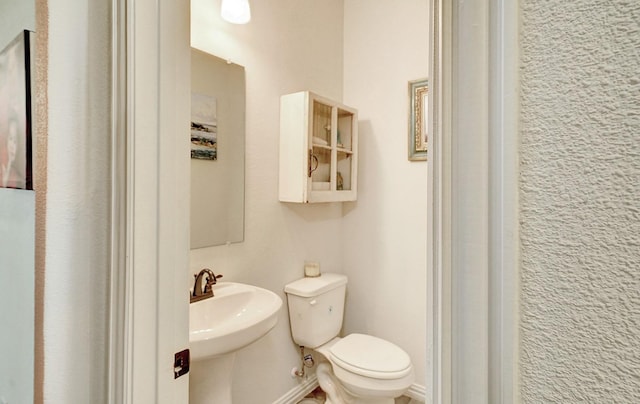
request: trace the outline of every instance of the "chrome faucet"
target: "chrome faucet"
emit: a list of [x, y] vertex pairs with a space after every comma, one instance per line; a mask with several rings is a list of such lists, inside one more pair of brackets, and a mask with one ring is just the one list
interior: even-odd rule
[[[214, 295], [212, 286], [216, 284], [218, 279], [222, 277], [222, 275], [215, 275], [209, 268], [203, 268], [198, 274], [194, 274], [195, 282], [192, 293], [190, 296], [190, 303], [196, 302], [205, 299], [215, 296]], [[206, 276], [206, 282], [203, 287], [202, 283]]]

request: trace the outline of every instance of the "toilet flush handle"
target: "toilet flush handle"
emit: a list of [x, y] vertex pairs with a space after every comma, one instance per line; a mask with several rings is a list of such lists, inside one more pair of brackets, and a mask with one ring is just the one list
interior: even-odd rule
[[317, 300], [315, 299], [312, 300], [308, 303], [312, 306], [316, 305], [317, 304]]

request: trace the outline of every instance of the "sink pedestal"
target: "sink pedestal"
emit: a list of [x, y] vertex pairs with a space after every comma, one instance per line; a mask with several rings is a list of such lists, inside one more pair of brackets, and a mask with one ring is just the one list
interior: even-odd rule
[[222, 355], [209, 359], [193, 361], [190, 368], [189, 397], [189, 404], [232, 404], [231, 394], [233, 370], [236, 353], [232, 352], [227, 354]]

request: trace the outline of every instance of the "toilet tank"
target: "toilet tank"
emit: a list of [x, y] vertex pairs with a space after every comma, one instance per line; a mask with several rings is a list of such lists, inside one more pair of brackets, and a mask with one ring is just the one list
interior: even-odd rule
[[285, 285], [285, 292], [287, 296], [291, 331], [293, 339], [296, 344], [310, 348], [316, 348], [326, 343], [338, 335], [342, 327], [347, 277], [340, 274], [324, 273], [318, 277], [306, 277]]

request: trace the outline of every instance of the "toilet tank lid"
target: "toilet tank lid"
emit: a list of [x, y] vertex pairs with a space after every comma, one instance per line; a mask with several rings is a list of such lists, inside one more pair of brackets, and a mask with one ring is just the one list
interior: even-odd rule
[[323, 273], [318, 277], [306, 277], [287, 284], [284, 289], [285, 293], [303, 297], [311, 297], [316, 296], [346, 284], [348, 279], [345, 275], [332, 273]]

